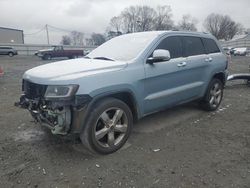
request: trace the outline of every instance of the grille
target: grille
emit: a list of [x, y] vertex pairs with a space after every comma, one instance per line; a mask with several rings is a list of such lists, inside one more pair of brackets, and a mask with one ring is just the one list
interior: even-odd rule
[[47, 87], [46, 85], [37, 84], [30, 82], [26, 80], [23, 80], [22, 90], [23, 90], [25, 95], [26, 95], [27, 98], [32, 99], [43, 97], [46, 91]]

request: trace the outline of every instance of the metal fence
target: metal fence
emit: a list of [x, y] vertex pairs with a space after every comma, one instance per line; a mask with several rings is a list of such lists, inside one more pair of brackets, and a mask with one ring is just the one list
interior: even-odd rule
[[[9, 46], [15, 48], [18, 52], [18, 54], [23, 55], [34, 55], [36, 51], [43, 49], [53, 48], [51, 47], [55, 45], [50, 45], [32, 44], [22, 44], [4, 43], [0, 43], [0, 46]], [[75, 46], [63, 45], [64, 49], [77, 49], [88, 50], [92, 50], [97, 47], [95, 46]]]
[[245, 47], [250, 48], [250, 34], [246, 35], [244, 37], [233, 40], [227, 41], [221, 41], [221, 45], [224, 47], [232, 47], [236, 48]]
[[221, 45], [224, 47], [245, 47], [250, 48], [250, 39], [248, 38], [246, 39], [233, 40], [229, 41], [221, 41]]
[[[46, 49], [50, 48], [55, 45], [51, 45], [33, 44], [22, 44], [4, 43], [0, 43], [0, 46], [10, 46], [16, 49], [20, 55], [34, 55], [35, 52], [42, 49]], [[250, 40], [248, 37], [247, 39], [243, 39], [228, 41], [220, 41], [222, 46], [225, 47], [245, 47], [250, 48]], [[63, 45], [64, 49], [77, 49], [88, 50], [92, 50], [96, 48], [96, 46], [77, 46]]]

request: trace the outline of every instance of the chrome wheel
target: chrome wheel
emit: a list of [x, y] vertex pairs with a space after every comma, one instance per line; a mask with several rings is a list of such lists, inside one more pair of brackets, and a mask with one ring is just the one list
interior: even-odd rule
[[99, 117], [95, 125], [95, 138], [98, 144], [106, 148], [113, 147], [119, 145], [123, 140], [128, 130], [128, 118], [123, 110], [119, 108], [110, 108], [106, 110], [105, 110]]
[[212, 87], [210, 91], [210, 93], [209, 104], [214, 108], [215, 108], [220, 104], [222, 97], [222, 89], [220, 85], [220, 84], [215, 82], [215, 83]]

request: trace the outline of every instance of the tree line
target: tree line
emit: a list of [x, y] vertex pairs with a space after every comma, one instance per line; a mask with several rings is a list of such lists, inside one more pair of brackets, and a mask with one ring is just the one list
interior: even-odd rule
[[[194, 31], [198, 31], [197, 26], [198, 22], [197, 19], [188, 14], [183, 15], [181, 20], [177, 24], [173, 20], [173, 16], [171, 7], [167, 5], [163, 6], [159, 6], [155, 9], [149, 6], [131, 6], [124, 9], [119, 15], [112, 17], [108, 26], [105, 34], [97, 33], [93, 33], [90, 38], [86, 39], [87, 45], [99, 45], [112, 38], [116, 36], [128, 33], [148, 31], [161, 30], [171, 30]], [[219, 40], [231, 40], [235, 35], [243, 32], [243, 26], [232, 19], [231, 16], [212, 13], [207, 16], [203, 23], [204, 31], [208, 32], [215, 36]], [[79, 34], [79, 32], [74, 31], [68, 36], [66, 35], [62, 37], [62, 44], [71, 45], [69, 44], [78, 45], [83, 41], [83, 35]]]

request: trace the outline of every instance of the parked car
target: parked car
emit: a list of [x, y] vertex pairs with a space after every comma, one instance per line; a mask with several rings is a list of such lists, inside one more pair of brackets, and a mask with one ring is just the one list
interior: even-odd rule
[[226, 54], [230, 54], [230, 50], [233, 48], [230, 47], [223, 47], [223, 49]]
[[205, 110], [212, 111], [216, 110], [222, 101], [224, 85], [227, 79], [227, 59], [216, 39], [208, 34], [192, 32], [163, 31], [127, 34], [113, 38], [92, 51], [84, 58], [62, 61], [44, 65], [28, 70], [23, 76], [23, 94], [16, 105], [29, 110], [34, 119], [52, 130], [52, 133], [65, 135], [71, 133], [79, 134], [83, 144], [91, 151], [103, 154], [113, 153], [123, 146], [130, 134], [134, 122], [150, 114], [181, 104], [199, 99], [201, 105]]
[[67, 49], [67, 50], [62, 46], [54, 46], [50, 49], [45, 49], [37, 51], [35, 54], [36, 55], [44, 60], [49, 60], [56, 57], [68, 57], [70, 59], [79, 57], [84, 55], [83, 50], [75, 49]]
[[235, 51], [235, 48], [231, 48], [229, 52], [230, 52], [231, 55], [233, 55]]
[[241, 48], [235, 48], [234, 51], [234, 56], [246, 56], [247, 52], [247, 48], [245, 47]]
[[9, 55], [11, 57], [15, 56], [13, 55], [18, 55], [17, 49], [16, 51], [13, 47], [4, 46], [0, 46], [0, 55]]

